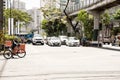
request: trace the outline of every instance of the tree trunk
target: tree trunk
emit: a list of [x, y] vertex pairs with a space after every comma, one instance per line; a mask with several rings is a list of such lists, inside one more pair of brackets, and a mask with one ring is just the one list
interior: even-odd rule
[[[64, 10], [65, 15], [66, 15], [68, 21], [72, 27], [76, 35], [76, 30], [77, 32], [76, 28], [79, 22], [77, 21], [75, 25], [72, 23], [72, 20], [66, 12], [66, 10], [68, 6], [70, 0], [68, 0], [66, 6]], [[80, 33], [79, 31], [78, 33]]]
[[3, 0], [0, 0], [0, 30], [3, 30]]

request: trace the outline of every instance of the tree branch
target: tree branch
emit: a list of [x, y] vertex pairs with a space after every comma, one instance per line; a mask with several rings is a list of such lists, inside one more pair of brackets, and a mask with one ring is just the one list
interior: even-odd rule
[[[73, 25], [72, 20], [68, 15], [66, 12], [66, 10], [68, 6], [70, 0], [67, 0], [67, 3], [63, 12], [64, 12], [68, 20], [74, 31], [76, 34], [76, 28], [79, 22], [77, 21], [75, 25]], [[79, 31], [79, 33], [80, 33], [80, 32]]]

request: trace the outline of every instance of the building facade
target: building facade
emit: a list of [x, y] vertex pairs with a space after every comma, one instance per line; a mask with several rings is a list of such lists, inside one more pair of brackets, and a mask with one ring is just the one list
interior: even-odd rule
[[26, 6], [25, 2], [23, 2], [19, 0], [13, 0], [12, 7], [12, 8], [24, 11], [26, 11]]
[[[19, 21], [15, 23], [17, 24], [14, 24], [14, 18], [9, 17], [8, 22], [8, 34], [12, 35], [10, 34], [16, 34], [22, 31], [26, 32], [26, 28], [25, 27], [21, 27], [21, 30], [20, 28], [20, 24], [23, 24], [25, 22], [21, 22]], [[5, 4], [5, 5], [6, 10], [7, 8], [11, 9], [15, 9], [19, 10], [26, 11], [26, 6], [25, 8], [26, 4], [25, 3], [20, 1], [21, 0], [4, 0]], [[11, 12], [11, 14], [12, 14], [12, 13]], [[15, 27], [16, 26], [18, 27]]]
[[60, 0], [60, 8], [62, 12], [64, 10], [67, 3], [67, 0]]
[[40, 18], [41, 18], [40, 14], [40, 10], [36, 9], [38, 8], [32, 8], [34, 9], [27, 10], [27, 12], [30, 16], [31, 14], [32, 20], [28, 26], [29, 28], [29, 30], [40, 30]]
[[60, 1], [50, 0], [40, 0], [40, 7], [45, 7], [43, 6], [48, 5], [50, 7], [57, 7], [59, 5], [56, 3]]

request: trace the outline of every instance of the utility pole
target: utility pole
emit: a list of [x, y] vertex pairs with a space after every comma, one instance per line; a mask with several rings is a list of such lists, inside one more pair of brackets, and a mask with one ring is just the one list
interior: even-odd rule
[[4, 1], [2, 0], [0, 0], [0, 31], [3, 30], [3, 5]]
[[10, 36], [11, 34], [11, 8], [12, 8], [11, 4], [11, 0], [10, 1]]
[[5, 40], [3, 39], [5, 39], [4, 36], [3, 25], [4, 21], [3, 16], [3, 9], [5, 5], [5, 1], [4, 0], [0, 0], [0, 50], [3, 50], [3, 45]]

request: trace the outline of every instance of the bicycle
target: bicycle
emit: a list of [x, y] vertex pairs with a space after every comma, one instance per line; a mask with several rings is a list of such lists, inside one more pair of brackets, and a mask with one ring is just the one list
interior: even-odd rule
[[17, 45], [13, 50], [11, 46], [7, 46], [7, 48], [5, 45], [4, 53], [3, 54], [4, 58], [9, 59], [13, 57], [14, 56], [19, 56], [17, 57], [22, 58], [26, 56], [25, 45], [26, 44], [19, 44], [21, 45]]

